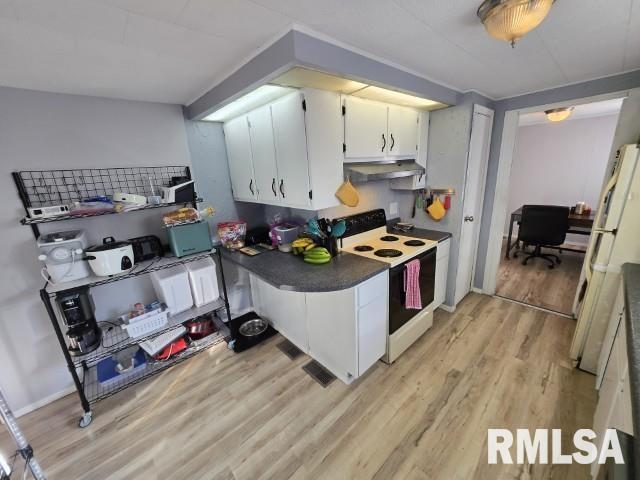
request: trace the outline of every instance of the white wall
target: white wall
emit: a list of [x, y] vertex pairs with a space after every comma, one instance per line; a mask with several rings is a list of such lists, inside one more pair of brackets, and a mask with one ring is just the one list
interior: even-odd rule
[[[14, 170], [60, 168], [167, 165], [190, 165], [190, 158], [181, 106], [46, 93], [0, 87], [0, 189], [5, 205], [0, 220], [3, 242], [3, 253], [0, 270], [0, 385], [13, 409], [19, 411], [67, 390], [72, 384], [52, 328], [38, 295], [38, 290], [43, 287], [34, 239], [30, 228], [20, 225], [19, 220], [24, 214], [10, 174]], [[83, 228], [87, 230], [91, 241], [98, 242], [103, 236], [112, 235], [122, 238], [151, 233], [162, 234], [161, 223], [157, 212], [139, 212], [130, 215], [101, 217], [80, 221], [49, 224], [43, 231]], [[99, 320], [128, 307], [133, 300], [148, 299], [153, 295], [148, 280], [139, 278], [104, 286], [93, 291]]]
[[[605, 116], [564, 121], [559, 123], [546, 123], [519, 127], [510, 180], [508, 209], [509, 213], [526, 204], [548, 204], [572, 206], [583, 200], [593, 207], [597, 206], [618, 116], [618, 114]], [[589, 237], [580, 235], [569, 235], [567, 241], [577, 243], [586, 243]], [[508, 231], [509, 217], [505, 223], [505, 235]], [[518, 228], [514, 225], [514, 235]]]

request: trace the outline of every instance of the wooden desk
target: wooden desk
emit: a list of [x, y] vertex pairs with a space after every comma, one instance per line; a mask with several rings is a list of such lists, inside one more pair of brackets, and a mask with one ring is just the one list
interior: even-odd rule
[[[595, 217], [595, 212], [593, 211], [588, 214], [581, 214], [569, 213], [569, 228], [567, 231], [568, 234], [590, 235]], [[520, 222], [522, 214], [522, 207], [521, 207], [511, 213], [505, 258], [509, 260], [511, 249], [519, 242], [512, 243], [513, 223]], [[584, 252], [583, 250], [579, 250], [563, 247], [562, 250]], [[558, 247], [549, 247], [552, 248], [560, 248]]]

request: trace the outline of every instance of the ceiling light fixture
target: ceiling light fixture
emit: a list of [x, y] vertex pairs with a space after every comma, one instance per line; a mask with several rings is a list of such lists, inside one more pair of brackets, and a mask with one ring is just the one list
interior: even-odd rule
[[573, 110], [573, 107], [566, 107], [564, 108], [558, 108], [547, 110], [545, 112], [547, 119], [552, 122], [559, 122], [567, 119], [571, 114]]
[[489, 35], [497, 39], [510, 42], [511, 46], [515, 48], [515, 42], [539, 25], [548, 14], [555, 0], [485, 0], [478, 9], [477, 13]]

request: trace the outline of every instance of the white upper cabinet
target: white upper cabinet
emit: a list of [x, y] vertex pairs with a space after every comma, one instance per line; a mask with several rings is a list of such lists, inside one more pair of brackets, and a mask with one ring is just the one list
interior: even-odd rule
[[344, 101], [345, 112], [344, 117], [344, 158], [351, 159], [384, 158], [389, 145], [387, 127], [388, 106], [385, 104], [349, 96], [345, 96]]
[[309, 168], [307, 153], [307, 143], [305, 127], [304, 96], [300, 93], [294, 93], [274, 102], [271, 107], [279, 180], [277, 190], [284, 205], [301, 208], [308, 208], [311, 203]]
[[[418, 151], [415, 157], [416, 163], [427, 169], [428, 140], [429, 134], [429, 112], [418, 112], [418, 125], [417, 129], [418, 139]], [[392, 189], [407, 190], [414, 190], [426, 188], [426, 174], [421, 175], [416, 175], [408, 177], [393, 179], [389, 182]]]
[[252, 152], [247, 115], [243, 115], [224, 124], [224, 129], [228, 161], [231, 181], [234, 198], [238, 200], [251, 201], [255, 201], [257, 197], [257, 188], [255, 184], [253, 169]]
[[248, 113], [248, 116], [255, 185], [256, 185], [257, 200], [268, 202], [275, 202], [279, 199], [277, 187], [279, 181], [275, 150], [274, 136], [273, 132], [271, 110], [268, 105]]
[[418, 155], [419, 133], [419, 121], [420, 113], [413, 109], [350, 96], [343, 96], [344, 112], [344, 157], [346, 161], [373, 161], [385, 159], [416, 159]]
[[318, 210], [338, 205], [335, 193], [343, 180], [343, 158], [342, 153], [343, 129], [340, 94], [312, 89], [303, 89], [225, 123], [224, 129], [234, 198], [238, 200], [313, 210]]
[[419, 115], [418, 111], [409, 108], [392, 105], [388, 105], [388, 147], [387, 152], [388, 156], [411, 157], [416, 158], [418, 149], [418, 135]]

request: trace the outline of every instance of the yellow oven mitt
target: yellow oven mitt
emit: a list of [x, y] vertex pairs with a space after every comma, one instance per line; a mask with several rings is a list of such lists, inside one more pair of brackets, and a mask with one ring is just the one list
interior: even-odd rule
[[427, 208], [427, 212], [433, 220], [438, 221], [442, 219], [446, 213], [444, 206], [440, 200], [439, 196], [436, 196], [432, 204]]

